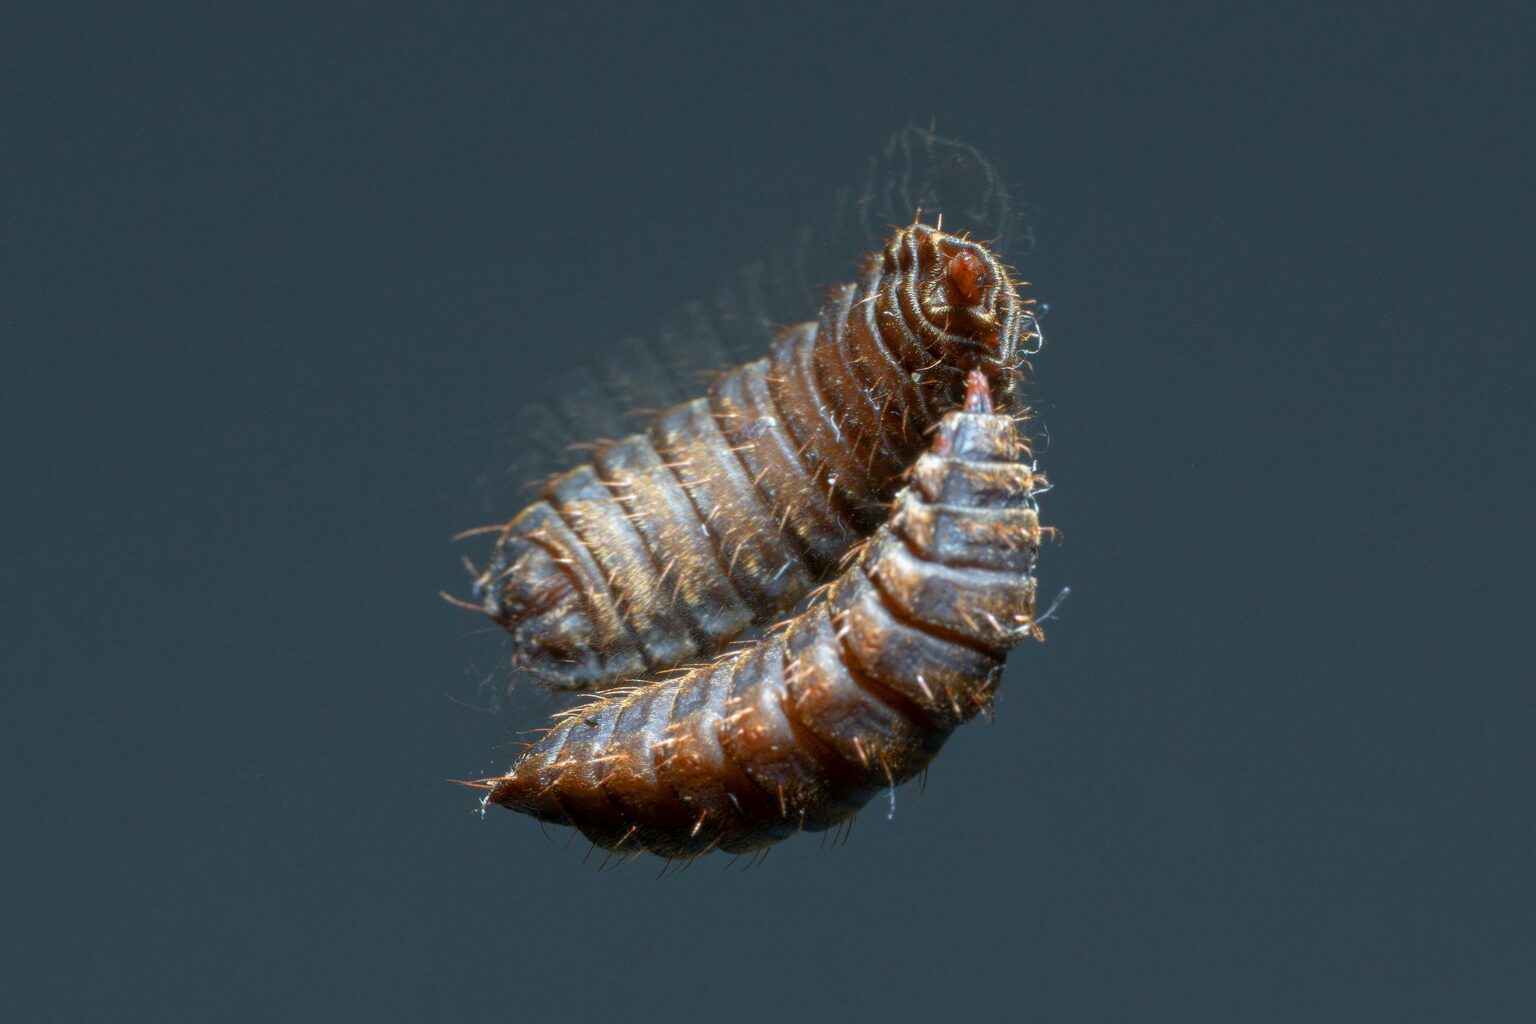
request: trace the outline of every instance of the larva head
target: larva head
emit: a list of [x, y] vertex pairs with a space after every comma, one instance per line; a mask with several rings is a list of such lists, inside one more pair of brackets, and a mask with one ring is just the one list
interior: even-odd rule
[[1008, 406], [1014, 389], [1013, 377], [1028, 338], [1032, 337], [1033, 320], [1007, 271], [995, 254], [981, 244], [918, 223], [899, 233], [887, 250], [888, 266], [898, 273], [909, 302], [916, 306], [915, 323], [930, 353], [945, 365], [964, 371], [980, 369], [987, 375], [1000, 405]]

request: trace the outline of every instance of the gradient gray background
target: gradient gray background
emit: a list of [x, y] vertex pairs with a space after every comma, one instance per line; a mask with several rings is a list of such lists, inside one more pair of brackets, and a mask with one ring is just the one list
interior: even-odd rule
[[[121, 5], [4, 19], [3, 372], [7, 494], [5, 692], [7, 954], [0, 1000], [8, 1020], [563, 1020], [1516, 1021], [1536, 1014], [1531, 664], [1530, 13], [1291, 5], [1235, 15], [1158, 5], [1046, 11], [976, 2], [830, 12], [827, 6], [482, 4], [262, 5], [259, 15]], [[1025, 266], [1051, 310], [1035, 394], [1052, 437], [1048, 515], [1065, 537], [1042, 562], [1044, 586], [1074, 588], [1047, 642], [1015, 657], [995, 723], [959, 733], [919, 794], [865, 814], [842, 849], [791, 841], [750, 872], [716, 858], [660, 881], [654, 860], [603, 872], [520, 816], [471, 814], [474, 795], [443, 780], [497, 769], [547, 705], [527, 695], [498, 717], [473, 707], [503, 648], [434, 593], [464, 586], [449, 535], [486, 517], [474, 487], [515, 409], [552, 387], [563, 367], [689, 298], [817, 209], [893, 128], [929, 121], [987, 151], [1034, 207], [1041, 245]]]

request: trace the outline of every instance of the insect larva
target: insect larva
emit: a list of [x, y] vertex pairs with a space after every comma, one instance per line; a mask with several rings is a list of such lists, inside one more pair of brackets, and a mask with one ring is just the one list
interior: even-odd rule
[[601, 449], [592, 462], [560, 475], [503, 532], [474, 590], [485, 611], [512, 634], [515, 661], [557, 685], [575, 689], [654, 672], [715, 653], [749, 627], [771, 621], [836, 572], [843, 555], [883, 521], [890, 498], [938, 418], [961, 403], [968, 371], [982, 370], [1001, 408], [1012, 403], [1017, 367], [1036, 331], [1029, 307], [998, 258], [981, 244], [917, 223], [896, 231], [882, 252], [869, 259], [862, 281], [835, 289], [816, 321], [791, 328], [764, 358], [728, 371], [706, 395], [660, 413], [648, 430]]
[[927, 452], [916, 461], [889, 522], [878, 531], [857, 562], [804, 612], [751, 647], [674, 678], [570, 710], [501, 778], [485, 780], [488, 800], [547, 821], [574, 826], [603, 848], [688, 858], [714, 849], [744, 853], [798, 832], [830, 829], [857, 813], [872, 796], [921, 772], [956, 727], [989, 706], [1008, 650], [1036, 631], [1034, 569], [1041, 531], [1033, 497], [1041, 484], [1011, 416], [993, 411], [986, 374], [971, 371], [963, 410], [945, 415]]

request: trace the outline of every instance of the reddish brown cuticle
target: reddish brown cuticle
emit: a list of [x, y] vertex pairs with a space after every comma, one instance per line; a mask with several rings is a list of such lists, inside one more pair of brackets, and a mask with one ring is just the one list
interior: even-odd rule
[[965, 412], [975, 414], [991, 414], [993, 410], [993, 402], [989, 383], [985, 375], [977, 370], [971, 370], [967, 377], [967, 392], [963, 407]]
[[963, 304], [973, 306], [980, 303], [984, 295], [988, 282], [987, 268], [981, 258], [971, 251], [961, 250], [950, 259], [947, 270], [948, 279], [956, 298]]

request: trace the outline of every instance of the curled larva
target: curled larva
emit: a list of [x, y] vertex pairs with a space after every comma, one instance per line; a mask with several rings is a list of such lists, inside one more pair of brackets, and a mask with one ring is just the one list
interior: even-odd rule
[[898, 785], [924, 769], [954, 729], [990, 705], [1007, 651], [1036, 631], [1034, 570], [1041, 533], [1034, 496], [1043, 486], [1012, 416], [994, 411], [986, 372], [971, 370], [963, 409], [945, 414], [926, 452], [913, 464], [892, 513], [853, 565], [801, 614], [746, 649], [661, 682], [602, 697], [565, 713], [504, 776], [482, 781], [487, 800], [547, 821], [574, 826], [602, 848], [680, 858], [718, 849], [737, 853], [761, 848], [797, 832], [829, 829], [850, 818], [877, 792]]
[[1011, 406], [1019, 364], [1038, 336], [1030, 306], [996, 255], [980, 243], [916, 222], [895, 232], [882, 251], [869, 257], [861, 281], [835, 288], [816, 320], [785, 331], [767, 357], [724, 372], [705, 396], [679, 404], [659, 414], [646, 431], [600, 449], [592, 460], [551, 480], [540, 498], [505, 526], [474, 589], [479, 604], [512, 638], [514, 662], [560, 687], [581, 688], [654, 673], [716, 653], [745, 630], [773, 621], [837, 571], [845, 554], [883, 522], [890, 499], [940, 417], [961, 404], [968, 372], [981, 371], [1001, 408]]

